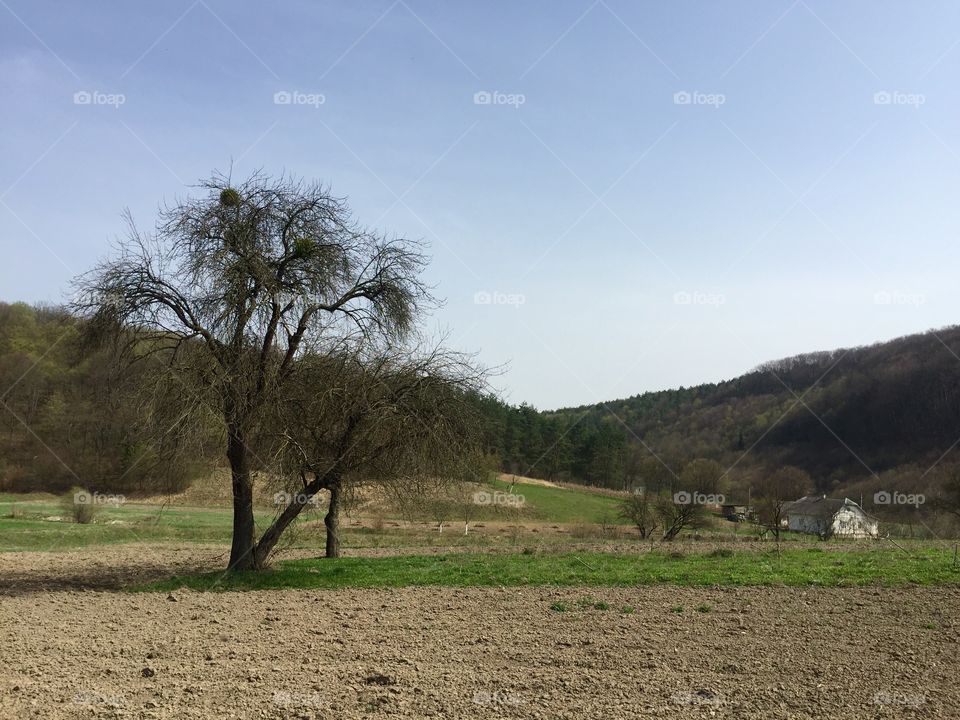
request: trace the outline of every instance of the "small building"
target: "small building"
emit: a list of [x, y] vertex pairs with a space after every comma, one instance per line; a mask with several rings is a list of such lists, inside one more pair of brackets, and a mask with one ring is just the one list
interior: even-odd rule
[[786, 526], [789, 530], [817, 535], [823, 538], [837, 537], [855, 539], [874, 538], [878, 536], [878, 521], [867, 515], [857, 503], [847, 498], [839, 499], [830, 499], [825, 496], [806, 496], [785, 506], [784, 511]]
[[720, 506], [720, 515], [725, 519], [734, 522], [745, 522], [752, 519], [754, 515], [753, 508], [745, 504], [733, 504], [729, 503]]

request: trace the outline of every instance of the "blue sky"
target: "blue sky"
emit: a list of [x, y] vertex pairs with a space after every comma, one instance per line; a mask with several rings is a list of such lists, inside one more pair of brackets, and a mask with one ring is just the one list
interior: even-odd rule
[[447, 302], [431, 321], [460, 349], [478, 352], [482, 363], [508, 366], [497, 382], [509, 400], [548, 409], [732, 377], [770, 359], [806, 351], [861, 344], [957, 322], [960, 312], [957, 292], [960, 148], [960, 4], [953, 2], [627, 2], [623, 0], [294, 2], [73, 3], [0, 0], [0, 219], [2, 300], [62, 301], [70, 279], [108, 253], [128, 206], [142, 227], [151, 228], [158, 203], [183, 194], [214, 169], [285, 171], [330, 182], [336, 193], [347, 196], [360, 219], [386, 232], [428, 240], [434, 260], [427, 276]]

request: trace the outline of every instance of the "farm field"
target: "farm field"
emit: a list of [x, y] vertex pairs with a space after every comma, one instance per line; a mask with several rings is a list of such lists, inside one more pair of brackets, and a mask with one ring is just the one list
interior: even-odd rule
[[517, 484], [527, 499], [523, 513], [474, 521], [468, 534], [453, 520], [441, 534], [433, 523], [357, 516], [346, 522], [343, 559], [320, 559], [324, 536], [319, 514], [310, 514], [268, 572], [227, 575], [222, 571], [229, 551], [229, 512], [227, 508], [136, 503], [104, 508], [91, 525], [62, 522], [54, 496], [0, 496], [0, 718], [131, 718], [230, 717], [297, 718], [436, 717], [951, 718], [960, 704], [953, 673], [960, 662], [960, 576], [949, 544], [924, 541], [826, 543], [788, 533], [781, 544], [757, 542], [745, 528], [727, 522], [670, 543], [640, 540], [632, 528], [610, 520], [608, 498], [599, 493]]
[[[147, 554], [139, 546], [115, 545], [93, 552], [47, 553], [46, 586], [0, 599], [3, 627], [0, 718], [342, 717], [556, 717], [833, 718], [956, 717], [960, 694], [953, 675], [960, 659], [960, 590], [954, 587], [685, 587], [668, 584], [633, 587], [421, 587], [201, 592], [185, 589], [155, 592], [71, 590], [65, 580], [78, 565], [93, 563], [131, 571], [121, 581], [134, 584], [163, 567], [196, 571], [220, 566], [217, 547], [170, 546]], [[38, 553], [3, 553], [0, 562], [5, 577], [40, 567]]]

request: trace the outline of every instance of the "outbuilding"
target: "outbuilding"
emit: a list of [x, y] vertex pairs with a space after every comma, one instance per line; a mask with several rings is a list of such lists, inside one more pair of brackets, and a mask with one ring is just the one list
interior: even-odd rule
[[878, 536], [878, 525], [877, 520], [867, 515], [857, 503], [847, 498], [839, 499], [831, 499], [824, 496], [806, 496], [785, 506], [786, 525], [789, 530], [817, 535], [822, 538], [837, 537], [853, 539], [874, 538]]

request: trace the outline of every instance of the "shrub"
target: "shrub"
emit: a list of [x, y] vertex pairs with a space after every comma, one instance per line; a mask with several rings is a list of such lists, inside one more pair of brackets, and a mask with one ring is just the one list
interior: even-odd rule
[[570, 532], [571, 536], [578, 539], [596, 539], [603, 538], [604, 536], [602, 529], [593, 524], [587, 523], [577, 523], [571, 527]]
[[73, 486], [66, 494], [62, 496], [61, 503], [67, 516], [71, 518], [74, 522], [81, 524], [87, 524], [92, 523], [99, 507], [94, 503], [94, 496], [87, 490], [79, 486]]

